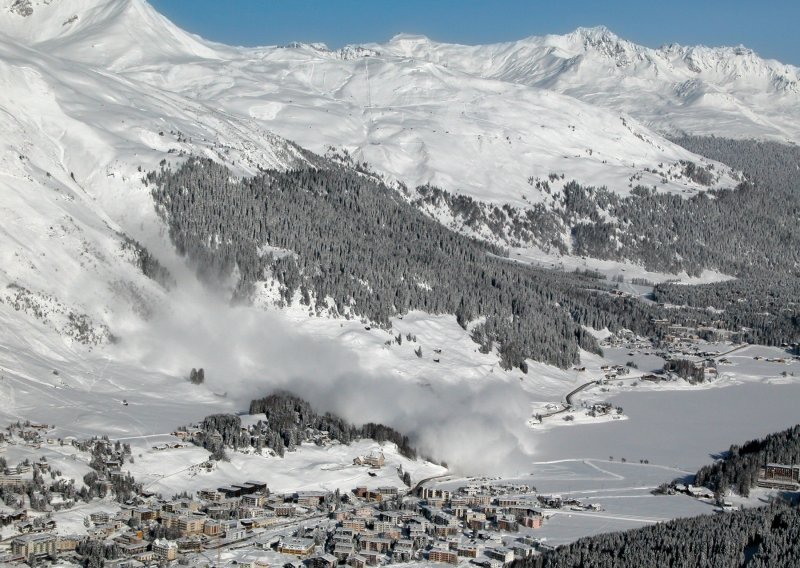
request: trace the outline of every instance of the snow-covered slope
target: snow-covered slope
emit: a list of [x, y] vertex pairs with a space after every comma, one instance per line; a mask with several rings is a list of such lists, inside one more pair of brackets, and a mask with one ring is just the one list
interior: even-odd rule
[[0, 33], [48, 53], [55, 54], [62, 58], [92, 63], [107, 69], [112, 69], [149, 62], [163, 62], [176, 59], [213, 58], [224, 57], [227, 47], [217, 44], [211, 44], [176, 27], [145, 2], [134, 0], [113, 0], [109, 1], [83, 0], [0, 0]]
[[[259, 166], [286, 167], [301, 160], [297, 147], [262, 129], [254, 121], [232, 117], [200, 103], [126, 79], [103, 69], [52, 55], [51, 50], [0, 34], [0, 243], [0, 299], [60, 332], [77, 327], [75, 317], [97, 332], [86, 337], [100, 341], [112, 317], [121, 313], [145, 314], [156, 307], [164, 291], [135, 267], [135, 253], [126, 243], [125, 234], [168, 253], [162, 229], [156, 218], [148, 189], [142, 185], [143, 171], [157, 168], [161, 160], [177, 158], [182, 153], [197, 153], [234, 164], [242, 171], [253, 171]], [[2, 13], [2, 26], [23, 33], [17, 13]], [[63, 10], [69, 2], [44, 6]], [[42, 20], [42, 33], [50, 33]]]
[[370, 47], [383, 53], [437, 63], [477, 76], [553, 90], [615, 111], [628, 113], [659, 131], [717, 135], [731, 137], [764, 137], [800, 142], [800, 69], [774, 60], [764, 60], [751, 50], [741, 46], [716, 48], [673, 45], [650, 49], [622, 39], [604, 27], [578, 29], [570, 34], [528, 38], [515, 42], [478, 46], [469, 46], [438, 43], [423, 37], [401, 35], [382, 45]]
[[[430, 183], [484, 200], [523, 206], [551, 198], [534, 185], [556, 173], [561, 181], [549, 180], [553, 190], [573, 179], [585, 184], [604, 185], [623, 193], [638, 183], [672, 191], [703, 189], [685, 178], [662, 181], [662, 175], [644, 171], [677, 164], [681, 160], [704, 161], [645, 128], [623, 112], [608, 112], [558, 93], [498, 78], [486, 77], [417, 55], [410, 46], [419, 42], [406, 38], [375, 48], [352, 47], [333, 52], [320, 45], [296, 45], [280, 48], [242, 49], [213, 44], [183, 32], [155, 12], [144, 0], [117, 0], [100, 4], [95, 0], [74, 0], [55, 3], [31, 1], [30, 16], [8, 11], [0, 29], [34, 47], [154, 87], [256, 122], [261, 126], [322, 154], [331, 146], [347, 149], [354, 159], [412, 187]], [[730, 179], [722, 177], [717, 184], [730, 185]]]

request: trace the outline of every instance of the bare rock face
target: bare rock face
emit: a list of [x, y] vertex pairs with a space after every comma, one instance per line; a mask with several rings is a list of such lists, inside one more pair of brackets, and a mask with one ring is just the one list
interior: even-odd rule
[[16, 0], [10, 8], [11, 11], [23, 17], [27, 17], [33, 14], [33, 8], [30, 0]]

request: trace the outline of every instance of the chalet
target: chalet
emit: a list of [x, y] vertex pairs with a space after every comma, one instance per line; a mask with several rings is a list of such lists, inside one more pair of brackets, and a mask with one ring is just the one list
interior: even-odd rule
[[385, 463], [385, 457], [382, 451], [372, 452], [366, 456], [360, 456], [354, 459], [354, 465], [363, 465], [372, 467], [377, 469], [383, 467]]
[[690, 484], [686, 487], [689, 494], [697, 498], [713, 498], [714, 494], [711, 490], [705, 487], [697, 487]]

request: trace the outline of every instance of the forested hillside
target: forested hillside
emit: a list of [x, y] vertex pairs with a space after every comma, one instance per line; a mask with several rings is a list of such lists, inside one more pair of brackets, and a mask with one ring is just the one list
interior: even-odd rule
[[730, 489], [743, 496], [749, 496], [750, 490], [756, 483], [760, 467], [767, 463], [800, 464], [800, 424], [787, 430], [769, 435], [762, 439], [751, 440], [742, 445], [732, 445], [724, 459], [700, 469], [695, 476], [695, 484], [708, 487], [719, 493], [723, 493]]
[[[578, 361], [578, 347], [597, 352], [596, 342], [580, 325], [616, 330], [623, 326], [643, 334], [653, 334], [652, 317], [660, 315], [659, 309], [633, 299], [610, 296], [607, 282], [586, 276], [539, 270], [507, 261], [498, 248], [468, 239], [425, 216], [394, 191], [354, 171], [333, 165], [326, 169], [264, 172], [253, 178], [234, 178], [228, 168], [207, 160], [191, 159], [174, 171], [167, 169], [148, 175], [159, 211], [169, 225], [171, 238], [180, 253], [188, 256], [205, 280], [216, 281], [238, 274], [237, 297], [248, 298], [256, 292], [255, 284], [271, 275], [280, 283], [283, 302], [290, 303], [299, 291], [300, 302], [319, 312], [327, 310], [336, 315], [361, 315], [381, 325], [388, 325], [390, 317], [413, 310], [456, 315], [463, 326], [483, 316], [484, 321], [473, 330], [473, 336], [486, 352], [497, 344], [504, 366], [526, 368], [526, 357], [565, 367]], [[277, 255], [262, 252], [265, 244], [292, 253]]]
[[625, 532], [610, 533], [582, 539], [542, 555], [515, 562], [513, 568], [630, 568], [653, 567], [709, 568], [713, 567], [788, 568], [800, 565], [800, 549], [797, 545], [800, 535], [800, 510], [795, 506], [775, 505], [767, 507], [734, 512], [726, 514], [675, 520]]
[[170, 235], [179, 252], [188, 256], [206, 281], [217, 282], [237, 275], [236, 298], [248, 301], [259, 291], [256, 284], [272, 277], [280, 284], [282, 301], [290, 304], [296, 297], [312, 311], [363, 317], [386, 327], [391, 317], [413, 310], [456, 315], [461, 326], [482, 318], [471, 334], [486, 352], [498, 346], [504, 367], [526, 368], [526, 357], [565, 367], [578, 361], [578, 347], [597, 352], [596, 342], [580, 325], [616, 330], [623, 326], [643, 335], [655, 335], [651, 320], [665, 315], [660, 307], [609, 296], [606, 281], [533, 269], [506, 262], [499, 247], [460, 236], [419, 211], [427, 206], [444, 207], [470, 228], [487, 227], [497, 234], [527, 242], [532, 240], [565, 251], [557, 236], [563, 227], [570, 227], [573, 252], [601, 258], [631, 259], [655, 270], [699, 272], [709, 267], [741, 276], [740, 281], [699, 287], [660, 286], [655, 290], [656, 301], [687, 307], [668, 311], [673, 322], [714, 319], [730, 330], [742, 330], [747, 341], [775, 344], [800, 340], [800, 280], [792, 275], [800, 248], [800, 231], [796, 222], [800, 192], [793, 190], [799, 150], [779, 145], [704, 139], [699, 151], [720, 146], [719, 156], [748, 172], [755, 183], [745, 182], [737, 189], [700, 194], [688, 199], [639, 187], [626, 199], [606, 190], [567, 184], [556, 210], [537, 207], [522, 212], [511, 207], [492, 207], [430, 187], [420, 188], [411, 203], [383, 184], [348, 168], [318, 158], [315, 169], [266, 171], [252, 178], [234, 178], [228, 168], [207, 160], [190, 159], [174, 171], [166, 168], [148, 175], [159, 212], [170, 226]]
[[[429, 186], [417, 188], [416, 204], [444, 209], [462, 226], [477, 231], [482, 228], [506, 242], [517, 245], [535, 244], [548, 250], [606, 259], [635, 261], [654, 271], [699, 275], [706, 268], [737, 276], [796, 273], [800, 257], [800, 148], [773, 143], [694, 137], [675, 140], [690, 150], [726, 164], [746, 174], [747, 180], [730, 189], [697, 193], [689, 198], [654, 187], [633, 186], [630, 196], [624, 197], [608, 189], [567, 183], [561, 194], [554, 194], [553, 207], [536, 205], [524, 210], [507, 205], [502, 207], [492, 206]], [[690, 162], [684, 165], [683, 177], [703, 180], [710, 172]], [[530, 180], [537, 188], [549, 194], [551, 181], [559, 176], [552, 174], [550, 180]], [[561, 239], [562, 232], [571, 235], [567, 243]]]
[[659, 284], [654, 288], [653, 297], [659, 303], [690, 307], [700, 311], [712, 308], [714, 313], [708, 313], [708, 318], [722, 322], [725, 328], [733, 330], [743, 329], [742, 339], [748, 342], [778, 345], [800, 341], [800, 278], [791, 274], [748, 275], [739, 279], [719, 283], [689, 286], [676, 284]]

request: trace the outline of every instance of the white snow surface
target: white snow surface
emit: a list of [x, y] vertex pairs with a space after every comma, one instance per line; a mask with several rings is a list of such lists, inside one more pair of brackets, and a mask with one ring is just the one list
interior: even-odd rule
[[622, 39], [604, 26], [590, 28], [580, 28], [569, 34], [527, 38], [519, 41], [489, 45], [470, 46], [438, 43], [422, 36], [398, 35], [388, 43], [374, 47], [382, 52], [440, 64], [477, 76], [548, 89], [621, 113], [627, 113], [659, 131], [747, 138], [754, 137], [797, 142], [800, 137], [800, 68], [773, 60], [766, 60], [745, 46], [721, 47], [666, 45], [654, 50]]

